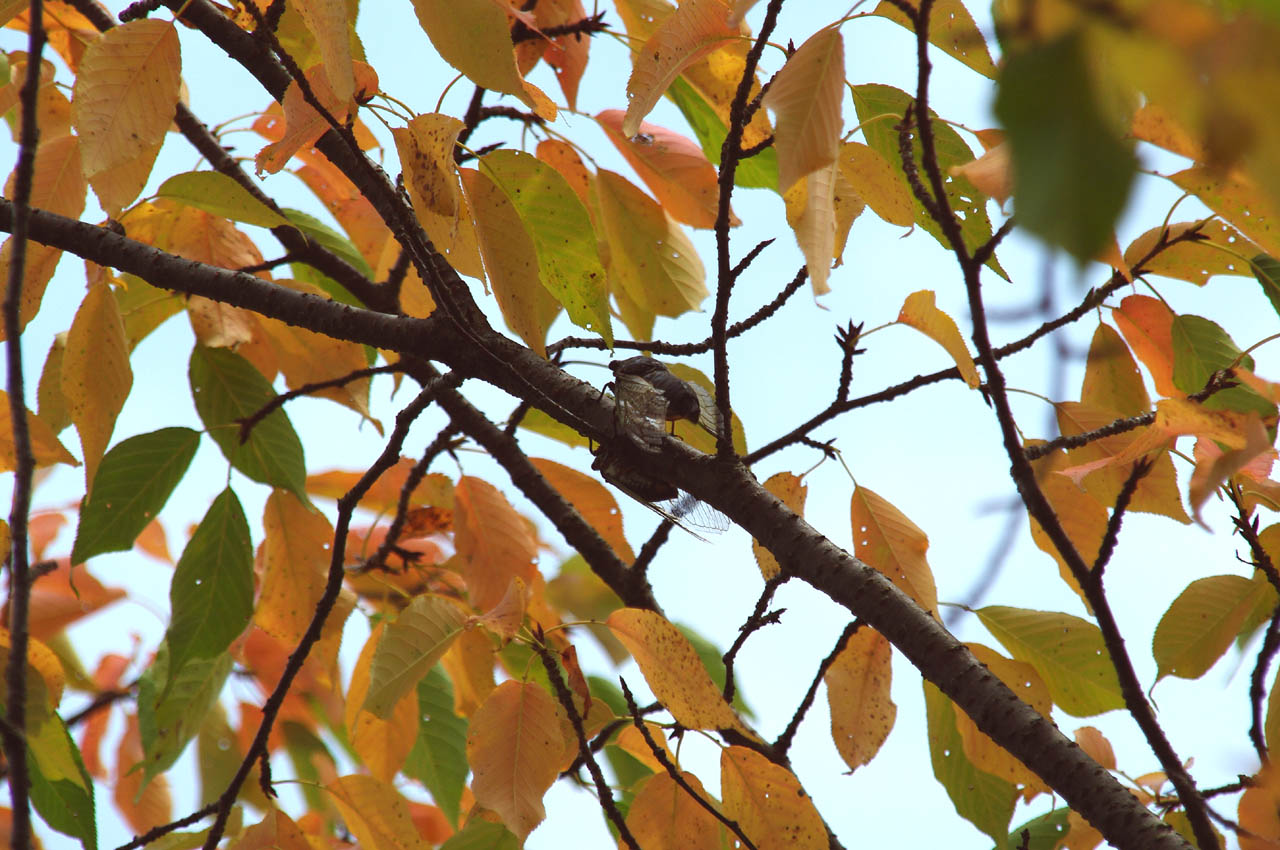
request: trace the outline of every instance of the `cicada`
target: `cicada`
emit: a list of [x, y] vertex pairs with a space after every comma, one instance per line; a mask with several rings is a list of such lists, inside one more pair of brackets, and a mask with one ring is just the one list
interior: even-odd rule
[[615, 432], [626, 436], [641, 449], [651, 452], [659, 452], [667, 423], [683, 419], [695, 422], [715, 436], [721, 432], [721, 419], [713, 397], [706, 389], [695, 383], [683, 380], [670, 372], [663, 364], [647, 356], [637, 356], [609, 364], [615, 376], [612, 384], [615, 394]]

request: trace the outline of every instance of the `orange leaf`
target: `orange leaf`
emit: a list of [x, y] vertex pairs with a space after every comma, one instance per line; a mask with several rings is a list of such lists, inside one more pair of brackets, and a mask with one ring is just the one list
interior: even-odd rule
[[[627, 826], [639, 844], [647, 850], [719, 850], [722, 846], [723, 827], [720, 822], [667, 774], [663, 768], [647, 780], [632, 802], [626, 817]], [[681, 772], [681, 776], [704, 801], [712, 799], [694, 774]]]
[[1151, 373], [1157, 392], [1164, 396], [1174, 396], [1179, 394], [1173, 382], [1173, 365], [1172, 330], [1173, 314], [1162, 301], [1148, 296], [1132, 295], [1123, 299], [1119, 308], [1113, 310], [1113, 318], [1132, 350]]
[[539, 159], [551, 166], [564, 177], [585, 207], [590, 209], [591, 175], [572, 145], [566, 142], [555, 139], [545, 139], [538, 143], [536, 154]]
[[[804, 506], [807, 494], [807, 486], [802, 483], [802, 478], [784, 470], [773, 475], [764, 483], [764, 488], [783, 502], [790, 510], [798, 515], [803, 516]], [[753, 539], [752, 546], [757, 563], [765, 580], [772, 578], [780, 572], [780, 567], [772, 553]]]
[[483, 480], [468, 476], [459, 479], [455, 488], [455, 546], [473, 606], [482, 611], [497, 604], [506, 592], [512, 578], [519, 577], [527, 583], [534, 581], [537, 547], [528, 524], [514, 509], [499, 490]]
[[133, 378], [129, 360], [129, 351], [116, 301], [106, 283], [91, 286], [77, 312], [67, 337], [61, 372], [61, 388], [82, 443], [87, 483], [91, 487], [97, 466], [106, 451], [118, 415], [129, 393]]
[[1247, 276], [1252, 274], [1249, 259], [1263, 251], [1252, 243], [1234, 228], [1218, 219], [1206, 222], [1185, 222], [1152, 228], [1133, 241], [1125, 251], [1124, 258], [1132, 266], [1152, 251], [1161, 239], [1167, 241], [1180, 236], [1193, 228], [1204, 238], [1184, 240], [1165, 248], [1142, 264], [1142, 271], [1174, 278], [1201, 285], [1215, 275], [1236, 275]]
[[126, 596], [125, 589], [103, 586], [83, 565], [73, 571], [66, 558], [59, 560], [54, 570], [39, 577], [31, 589], [29, 630], [32, 636], [42, 640], [53, 638], [69, 625]]
[[352, 746], [372, 775], [385, 782], [392, 782], [412, 748], [418, 732], [419, 710], [417, 692], [411, 688], [396, 703], [385, 720], [368, 711], [362, 710], [370, 685], [370, 674], [376, 650], [385, 629], [385, 622], [375, 626], [364, 646], [353, 671], [345, 702], [344, 721]]
[[467, 197], [475, 216], [475, 232], [487, 277], [507, 326], [521, 338], [529, 348], [544, 357], [547, 331], [561, 311], [561, 305], [539, 279], [539, 264], [535, 245], [511, 200], [486, 174], [473, 169], [462, 169], [461, 174]]
[[[257, 172], [277, 173], [300, 150], [310, 147], [331, 128], [329, 122], [308, 103], [295, 80], [289, 84], [282, 101], [285, 119], [285, 131], [280, 139], [264, 147], [255, 157]], [[355, 98], [340, 99], [332, 87], [323, 66], [317, 64], [306, 70], [305, 77], [316, 99], [323, 108], [341, 124], [349, 117], [357, 101], [378, 90], [378, 80], [375, 70], [363, 62], [353, 61]]]
[[[45, 550], [67, 523], [67, 516], [60, 512], [32, 514], [28, 522], [28, 539], [33, 554], [38, 561], [45, 558]], [[4, 541], [9, 542], [7, 536]]]
[[506, 11], [503, 4], [487, 0], [413, 0], [413, 5], [421, 26], [442, 58], [481, 87], [515, 96], [542, 118], [551, 122], [557, 115], [556, 107], [542, 91], [522, 78], [517, 67]]
[[130, 715], [126, 722], [126, 730], [119, 743], [116, 760], [116, 778], [113, 790], [113, 801], [116, 809], [136, 834], [142, 834], [157, 826], [168, 823], [171, 819], [172, 804], [167, 777], [161, 774], [146, 782], [143, 770], [132, 769], [141, 763], [144, 757], [137, 715]]
[[592, 698], [586, 678], [578, 662], [576, 647], [571, 645], [560, 653], [561, 662], [565, 669], [570, 687], [573, 691], [583, 702], [583, 714], [589, 714], [592, 706]]
[[[552, 38], [547, 42], [542, 57], [554, 70], [569, 108], [575, 110], [578, 88], [587, 64], [591, 39], [573, 34], [563, 34]], [[533, 9], [538, 29], [545, 30], [558, 26], [575, 23], [587, 17], [581, 0], [541, 0]]]
[[495, 688], [494, 672], [495, 650], [490, 638], [481, 630], [465, 630], [457, 637], [441, 659], [441, 664], [452, 682], [454, 693], [454, 712], [460, 716], [469, 718]]
[[1007, 143], [1002, 143], [987, 150], [978, 158], [962, 165], [954, 166], [950, 169], [951, 175], [965, 177], [980, 191], [993, 198], [1001, 205], [1013, 194], [1013, 176], [1010, 152]]
[[71, 115], [80, 140], [83, 169], [108, 214], [115, 216], [141, 191], [172, 120], [179, 96], [181, 59], [177, 34], [173, 22], [151, 19], [133, 21], [110, 29], [86, 49], [75, 83]]
[[[1099, 552], [1109, 519], [1107, 509], [1093, 496], [1083, 491], [1064, 475], [1051, 474], [1065, 465], [1066, 453], [1055, 452], [1033, 463], [1041, 488], [1070, 540], [1086, 565], [1091, 565]], [[1032, 538], [1038, 547], [1057, 561], [1062, 579], [1077, 593], [1083, 595], [1069, 567], [1037, 520], [1029, 515]]]
[[[27, 324], [38, 312], [46, 288], [54, 273], [62, 254], [61, 250], [33, 242], [28, 242], [24, 266], [19, 307], [19, 320], [20, 328], [25, 328]], [[7, 281], [10, 273], [13, 239], [6, 239], [0, 251], [0, 274]], [[4, 338], [4, 332], [0, 328], [0, 339]]]
[[331, 559], [332, 528], [326, 517], [303, 503], [294, 495], [282, 490], [274, 490], [266, 502], [263, 521], [265, 536], [261, 555], [262, 565], [259, 595], [253, 618], [255, 624], [287, 645], [297, 645], [310, 623], [326, 583]]
[[1280, 840], [1280, 775], [1273, 769], [1263, 769], [1250, 783], [1239, 800], [1237, 815], [1242, 832], [1239, 836], [1241, 850], [1272, 850]]
[[1097, 728], [1090, 726], [1085, 726], [1077, 729], [1074, 734], [1075, 741], [1086, 753], [1103, 767], [1109, 770], [1115, 770], [1117, 765], [1113, 749], [1109, 741]]
[[[1032, 771], [978, 729], [966, 713], [953, 703], [956, 727], [961, 736], [964, 754], [977, 769], [1022, 787], [1025, 801], [1049, 788]], [[1026, 662], [1009, 659], [981, 644], [967, 644], [978, 660], [1021, 698], [1047, 718], [1052, 707], [1052, 701], [1047, 687], [1033, 666]]]
[[[397, 508], [400, 492], [416, 462], [413, 458], [402, 457], [392, 468], [387, 471], [373, 484], [359, 503], [359, 508], [380, 513], [394, 513]], [[323, 498], [338, 499], [344, 496], [362, 476], [362, 472], [338, 470], [330, 470], [308, 476], [306, 489], [310, 495]], [[410, 497], [410, 504], [424, 504], [453, 508], [453, 485], [448, 477], [440, 473], [429, 473], [418, 483]]]
[[623, 135], [630, 138], [640, 131], [641, 122], [682, 70], [717, 48], [739, 37], [739, 29], [728, 24], [729, 6], [722, 0], [687, 0], [665, 18], [633, 58], [633, 69], [627, 85], [628, 108], [622, 126]]
[[1251, 411], [1245, 424], [1245, 445], [1237, 449], [1223, 451], [1215, 440], [1204, 438], [1197, 440], [1194, 452], [1196, 466], [1189, 483], [1188, 497], [1196, 522], [1208, 529], [1200, 515], [1200, 511], [1206, 501], [1221, 484], [1259, 456], [1272, 450], [1272, 440], [1257, 413]]
[[1091, 341], [1081, 393], [1081, 402], [1100, 408], [1113, 411], [1122, 416], [1134, 416], [1151, 410], [1151, 403], [1136, 363], [1120, 335], [1108, 325], [1100, 323]]
[[746, 731], [741, 722], [712, 680], [693, 647], [674, 625], [655, 612], [625, 607], [611, 613], [606, 622], [615, 635], [633, 655], [653, 693], [678, 722], [690, 729], [732, 729]]
[[393, 128], [392, 133], [416, 216], [436, 247], [459, 273], [484, 280], [484, 273], [469, 205], [459, 189], [457, 168], [452, 157], [456, 140], [464, 125], [455, 118], [438, 114], [417, 115], [405, 128]]
[[1198, 162], [1208, 161], [1208, 152], [1200, 141], [1196, 139], [1162, 106], [1154, 102], [1147, 102], [1134, 113], [1130, 128], [1130, 134], [1136, 139], [1154, 144], [1167, 150]]
[[943, 347], [952, 358], [966, 383], [973, 389], [980, 385], [979, 375], [962, 336], [953, 319], [943, 311], [936, 307], [935, 294], [932, 290], [922, 290], [907, 296], [897, 320], [920, 331]]
[[[80, 741], [80, 751], [87, 772], [96, 779], [105, 780], [107, 776], [107, 771], [101, 760], [100, 746], [112, 714], [110, 710], [101, 710], [92, 713], [85, 720]], [[101, 690], [116, 688], [130, 664], [130, 660], [120, 655], [108, 653], [100, 659], [93, 676], [94, 685]]]
[[236, 850], [312, 850], [302, 829], [286, 814], [278, 809], [272, 809], [265, 814], [262, 821], [247, 828], [231, 845]]
[[[677, 220], [694, 227], [709, 228], [714, 226], [718, 213], [719, 197], [718, 174], [699, 146], [685, 136], [655, 124], [644, 122], [639, 126], [639, 133], [626, 134], [623, 130], [624, 112], [611, 108], [597, 114], [596, 119], [610, 140], [657, 198], [665, 212]], [[741, 222], [731, 214], [731, 226]]]
[[393, 785], [371, 776], [350, 775], [339, 778], [327, 786], [346, 824], [360, 847], [367, 848], [403, 850], [429, 850], [430, 845], [419, 834], [412, 818], [407, 801]]
[[527, 600], [526, 584], [520, 577], [513, 577], [504, 596], [494, 607], [475, 619], [476, 623], [482, 626], [500, 638], [504, 644], [514, 638], [524, 622]]
[[926, 611], [937, 617], [937, 597], [936, 586], [925, 556], [929, 541], [922, 530], [896, 508], [874, 492], [859, 485], [852, 496], [851, 512], [855, 556], [882, 573]]
[[833, 26], [820, 30], [808, 39], [788, 60], [775, 77], [763, 100], [763, 105], [775, 114], [775, 147], [778, 153], [779, 175], [778, 191], [784, 193], [800, 178], [835, 163], [843, 127], [841, 106], [844, 94], [844, 57], [843, 40], [838, 28]]
[[869, 762], [880, 749], [892, 728], [896, 717], [896, 706], [890, 698], [891, 672], [891, 647], [887, 640], [872, 628], [864, 625], [855, 632], [824, 675], [830, 712], [832, 737], [839, 753], [852, 771]]
[[541, 798], [556, 779], [564, 746], [561, 730], [563, 710], [548, 693], [537, 685], [509, 680], [497, 687], [470, 718], [467, 740], [467, 757], [473, 772], [472, 790], [478, 803], [496, 812], [507, 827], [522, 841], [546, 817]]
[[[38, 469], [57, 463], [65, 463], [72, 466], [81, 465], [59, 441], [50, 428], [35, 414], [28, 410], [26, 414], [32, 451]], [[12, 423], [7, 392], [0, 390], [0, 473], [15, 470], [15, 458], [12, 433]]]
[[793, 850], [825, 850], [829, 845], [825, 826], [813, 803], [793, 774], [753, 750], [740, 746], [730, 746], [721, 751], [721, 784], [724, 815], [736, 821], [758, 848], [789, 848]]
[[595, 478], [556, 462], [540, 458], [530, 458], [531, 462], [551, 484], [611, 546], [623, 561], [629, 563], [634, 560], [634, 554], [623, 533], [622, 517], [615, 499], [608, 489]]
[[1203, 203], [1233, 225], [1270, 255], [1280, 257], [1280, 212], [1271, 198], [1247, 178], [1234, 174], [1222, 176], [1217, 168], [1197, 167], [1178, 172], [1168, 178], [1181, 188], [1196, 195]]

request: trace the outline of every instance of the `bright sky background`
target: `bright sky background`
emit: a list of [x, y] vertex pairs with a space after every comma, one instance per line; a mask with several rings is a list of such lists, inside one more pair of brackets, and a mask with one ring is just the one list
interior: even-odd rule
[[[995, 418], [977, 393], [954, 380], [838, 419], [812, 434], [822, 441], [833, 437], [856, 481], [888, 499], [927, 532], [940, 601], [965, 602], [1003, 533], [1013, 492]], [[824, 408], [834, 392], [840, 359], [832, 334], [851, 320], [872, 328], [894, 320], [907, 294], [928, 288], [968, 335], [967, 308], [957, 265], [930, 236], [884, 224], [868, 210], [854, 225], [844, 260], [821, 301], [802, 291], [766, 325], [730, 344], [734, 405], [754, 449]], [[845, 846], [938, 845], [979, 850], [991, 841], [958, 817], [930, 769], [919, 675], [896, 657], [893, 695], [899, 709], [896, 727], [877, 759], [850, 777], [831, 743], [824, 691], [802, 727], [792, 753], [798, 775]], [[1144, 686], [1154, 681], [1149, 638], [1162, 612], [1192, 577], [1244, 572], [1221, 505], [1212, 502], [1204, 513], [1215, 533], [1142, 514], [1130, 515], [1106, 584]], [[738, 683], [766, 738], [781, 731], [849, 614], [798, 581], [780, 590], [774, 604], [788, 609], [781, 623], [754, 636], [739, 657]], [[649, 572], [666, 613], [727, 648], [763, 586], [746, 534], [735, 528], [705, 544], [677, 532]], [[1172, 744], [1204, 786], [1228, 782], [1257, 767], [1246, 739], [1249, 655], [1230, 655], [1199, 682], [1165, 679], [1153, 693]], [[95, 557], [90, 568], [105, 584], [129, 587], [131, 599], [72, 628], [71, 636], [89, 670], [106, 651], [150, 653], [164, 633], [171, 568], [135, 553]], [[358, 29], [384, 89], [420, 112], [431, 112], [455, 72], [437, 61], [407, 2], [366, 2]], [[115, 440], [174, 424], [199, 428], [186, 377], [190, 325], [175, 317], [144, 341], [134, 355], [135, 389], [116, 427]], [[734, 232], [732, 255], [739, 258], [761, 239], [776, 237], [735, 291], [731, 320], [744, 317], [772, 298], [802, 264], [774, 192], [736, 192], [733, 207], [745, 224]], [[1014, 283], [987, 275], [984, 291], [993, 315], [1035, 304], [1047, 279], [1057, 315], [1109, 274], [1099, 266], [1078, 270], [1015, 234], [998, 252]], [[194, 112], [210, 126], [267, 107], [269, 98], [250, 77], [190, 30], [181, 29], [184, 72]], [[1219, 320], [1242, 349], [1275, 331], [1275, 314], [1252, 278], [1218, 278], [1206, 289], [1158, 278], [1156, 284], [1176, 310]], [[383, 447], [374, 430], [334, 404], [297, 401], [287, 410], [305, 445], [309, 469], [363, 469]], [[628, 53], [620, 41], [596, 38], [576, 115], [565, 115], [558, 128], [586, 147], [601, 167], [631, 173], [589, 116], [605, 108], [624, 108]], [[1086, 615], [1078, 599], [1058, 580], [1056, 564], [1032, 545], [1020, 511], [1015, 544], [985, 602]], [[869, 17], [844, 24], [849, 82], [883, 82], [913, 91], [915, 75], [913, 36], [890, 22]], [[865, 338], [854, 372], [854, 397], [951, 364], [942, 350], [911, 329], [893, 326]], [[1087, 318], [1061, 337], [1070, 361], [1060, 387], [1049, 383], [1057, 353], [1052, 340], [1002, 362], [1011, 385], [1061, 399], [1078, 399], [1085, 352], [1097, 321]], [[561, 782], [547, 796], [548, 821], [528, 838], [529, 849], [611, 846], [595, 798]], [[67, 256], [23, 340], [29, 406], [52, 335], [68, 328], [84, 286], [80, 263]], [[226, 461], [208, 440], [163, 514], [175, 558], [190, 524], [197, 522], [228, 478]], [[992, 126], [990, 82], [938, 52], [932, 105], [939, 114], [974, 129]], [[842, 546], [851, 547], [849, 505], [853, 484], [839, 463], [826, 462], [808, 475], [807, 520]], [[1055, 717], [1068, 736], [1078, 725], [1097, 725], [1112, 739], [1122, 769], [1135, 776], [1158, 768], [1126, 713], [1092, 718]], [[1178, 192], [1164, 181], [1147, 179], [1120, 227], [1121, 247], [1162, 220]], [[800, 43], [836, 14], [836, 7], [794, 2], [784, 11], [774, 41]], [[83, 494], [83, 470], [57, 467], [36, 493], [36, 507], [66, 506]], [[148, 192], [167, 176], [203, 165], [185, 140], [173, 134], [166, 144]], [[1012, 400], [1027, 437], [1054, 436], [1050, 405], [1020, 393]], [[493, 482], [530, 515], [537, 516], [499, 468], [480, 453], [460, 454], [461, 470]], [[717, 749], [696, 735], [687, 735], [680, 757], [715, 792]], [[701, 340], [709, 332], [710, 300], [706, 312], [657, 323], [656, 336], [674, 342]], [[264, 189], [284, 204], [323, 214], [299, 180], [283, 172], [263, 181]], [[755, 470], [761, 481], [780, 469], [803, 473], [819, 460], [818, 452], [798, 447], [769, 458]], [[265, 489], [232, 472], [231, 480], [260, 541]], [[194, 809], [194, 762], [188, 754], [173, 772], [176, 817]], [[525, 451], [588, 468], [587, 454], [522, 432]], [[634, 547], [656, 526], [657, 517], [617, 493]], [[100, 846], [113, 848], [132, 836], [98, 795]], [[387, 423], [412, 395], [405, 391], [392, 400], [390, 379], [374, 383], [375, 412]], [[444, 421], [433, 413], [414, 428], [404, 454], [416, 457]], [[515, 405], [502, 392], [464, 387], [497, 420]], [[544, 524], [544, 575], [570, 554], [559, 534]], [[368, 632], [365, 619], [355, 614], [347, 625], [346, 672]], [[994, 323], [996, 344], [1022, 337], [1041, 318]], [[514, 126], [495, 118], [471, 142], [520, 139]], [[442, 110], [460, 116], [473, 89], [464, 80], [450, 89]], [[961, 638], [998, 646], [971, 617], [960, 616], [954, 626]], [[664, 100], [648, 120], [687, 133], [678, 111]], [[592, 671], [617, 676], [583, 634], [577, 644]], [[231, 133], [224, 140], [248, 158], [264, 143], [251, 133]], [[1143, 149], [1144, 166], [1168, 173], [1184, 165]], [[714, 270], [714, 239], [704, 231], [694, 235], [705, 265]], [[1264, 377], [1280, 378], [1271, 349], [1256, 353]], [[558, 101], [560, 90], [543, 65], [532, 78]], [[0, 38], [4, 50], [25, 49], [26, 36], [6, 29]], [[1051, 807], [1043, 797], [1015, 815], [1014, 825]], [[39, 825], [46, 848], [74, 845]], [[580, 377], [599, 385], [609, 373], [576, 366]], [[582, 334], [562, 318], [549, 338]], [[50, 551], [65, 556], [74, 530], [69, 528]], [[231, 684], [234, 699], [259, 699], [247, 685]], [[15, 147], [0, 145], [0, 166], [10, 171]], [[765, 71], [781, 67], [780, 50], [765, 53]], [[1173, 220], [1190, 220], [1201, 213], [1185, 202]], [[988, 12], [979, 4], [972, 10], [990, 39]], [[644, 686], [637, 669], [620, 670], [633, 688]], [[446, 457], [433, 468], [455, 477], [459, 469]], [[269, 236], [260, 240], [267, 258], [282, 253]], [[384, 166], [395, 174], [394, 147], [387, 143]], [[70, 429], [63, 442], [78, 455], [79, 443]], [[758, 30], [763, 4], [747, 19]], [[11, 476], [0, 476], [6, 507]], [[845, 127], [857, 121], [845, 99]], [[604, 363], [601, 351], [574, 355]], [[709, 357], [690, 362], [709, 372]], [[1178, 463], [1184, 493], [1188, 468]]]

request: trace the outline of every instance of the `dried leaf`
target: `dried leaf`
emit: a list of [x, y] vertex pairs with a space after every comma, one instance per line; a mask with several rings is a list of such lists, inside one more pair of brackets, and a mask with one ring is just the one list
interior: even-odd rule
[[841, 108], [844, 91], [844, 48], [840, 30], [833, 26], [818, 31], [795, 52], [777, 74], [763, 100], [763, 105], [775, 113], [775, 146], [778, 152], [779, 172], [778, 190], [784, 194], [800, 178], [832, 165], [836, 160], [843, 124]]

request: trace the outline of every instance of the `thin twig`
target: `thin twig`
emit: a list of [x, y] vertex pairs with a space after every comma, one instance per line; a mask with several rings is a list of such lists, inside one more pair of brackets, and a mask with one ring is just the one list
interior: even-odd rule
[[776, 591], [788, 578], [784, 573], [780, 572], [767, 580], [752, 613], [740, 627], [734, 642], [722, 657], [725, 668], [725, 680], [723, 696], [725, 702], [732, 705], [735, 694], [734, 664], [738, 653], [751, 634], [767, 625], [778, 623], [785, 609], [778, 609], [766, 615], [765, 610], [772, 599]]
[[791, 718], [787, 726], [774, 742], [773, 749], [784, 755], [789, 751], [800, 724], [815, 700], [818, 687], [823, 680], [826, 673], [845, 647], [852, 636], [863, 624], [856, 619], [847, 624], [830, 652], [819, 665], [818, 669], [804, 697]]
[[333, 379], [305, 384], [295, 389], [277, 395], [248, 417], [240, 420], [240, 439], [241, 445], [248, 440], [253, 429], [266, 418], [285, 404], [300, 397], [312, 395], [326, 389], [342, 387], [351, 382], [380, 374], [403, 372], [404, 368], [399, 364], [391, 364], [375, 367], [370, 367], [353, 371]]

